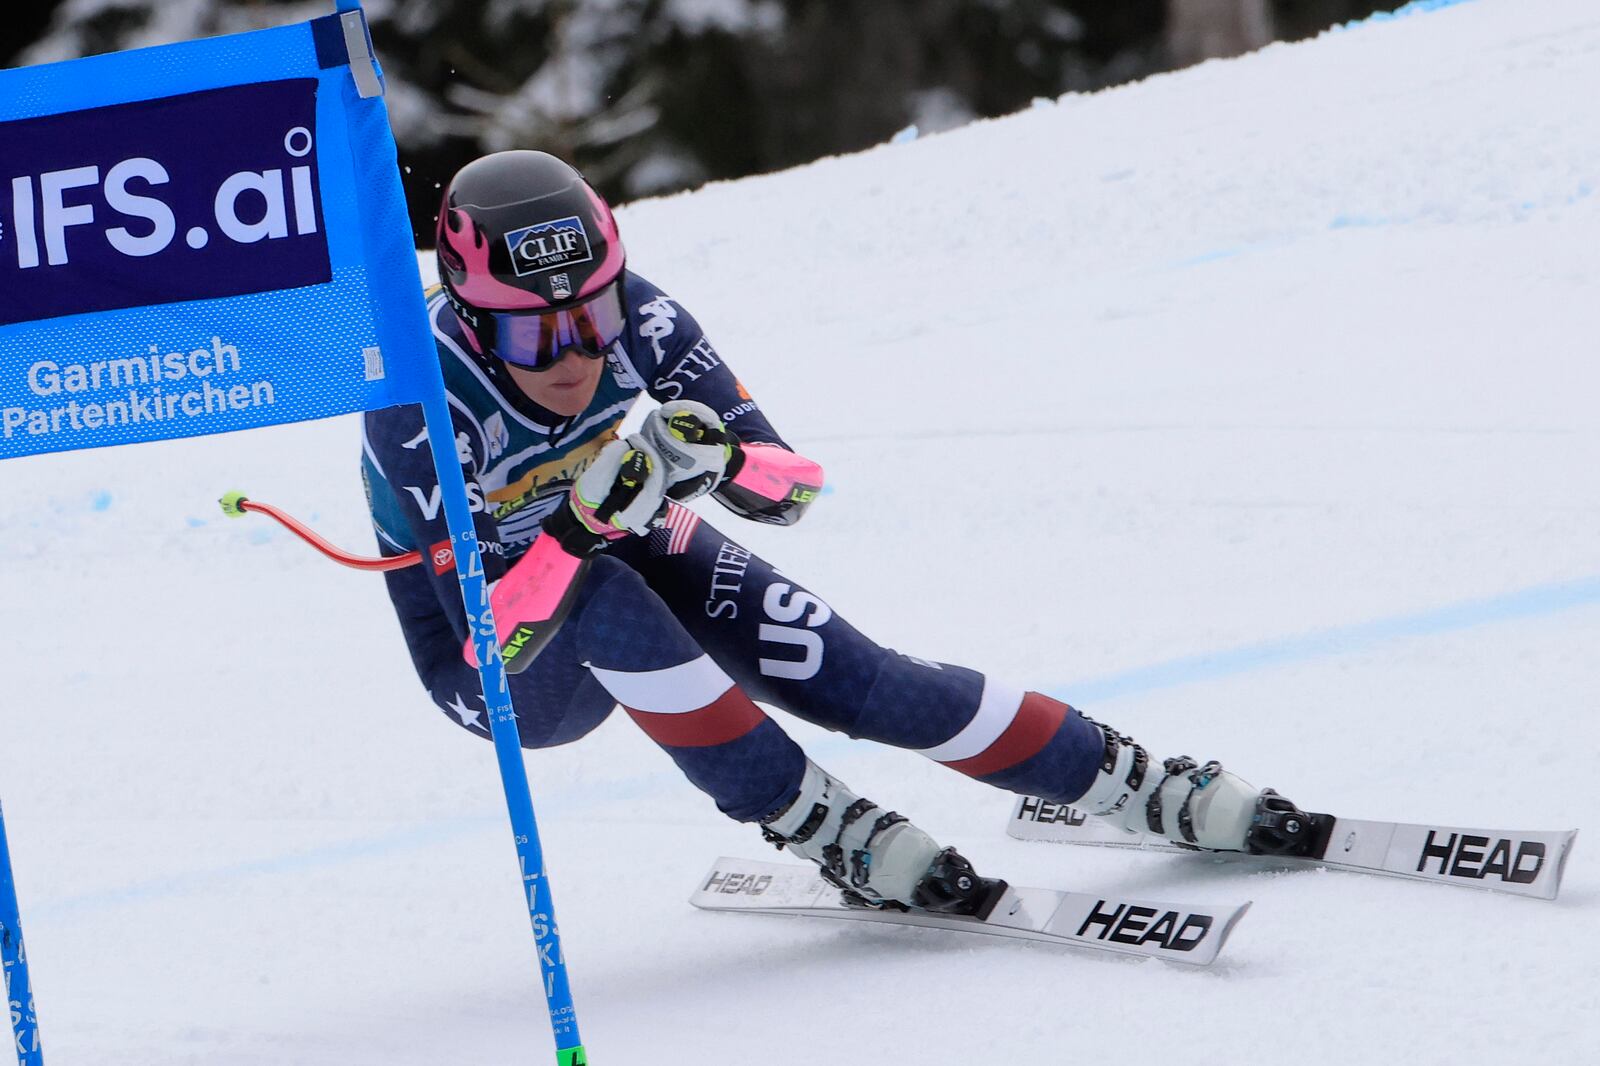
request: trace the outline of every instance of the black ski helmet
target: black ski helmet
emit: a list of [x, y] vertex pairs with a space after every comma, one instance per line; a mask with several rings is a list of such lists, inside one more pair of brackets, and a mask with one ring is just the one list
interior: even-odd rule
[[440, 280], [452, 306], [481, 355], [489, 355], [497, 349], [496, 312], [536, 314], [569, 310], [594, 299], [612, 286], [617, 304], [626, 255], [610, 207], [574, 167], [545, 152], [513, 149], [488, 155], [463, 166], [445, 188], [438, 218], [436, 250]]

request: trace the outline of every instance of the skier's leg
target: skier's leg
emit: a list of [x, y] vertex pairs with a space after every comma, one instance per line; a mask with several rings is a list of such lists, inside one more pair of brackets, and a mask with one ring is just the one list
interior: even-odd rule
[[563, 632], [573, 643], [573, 655], [652, 740], [665, 749], [692, 783], [709, 795], [729, 818], [754, 822], [778, 809], [797, 792], [807, 762], [802, 751], [694, 641], [666, 606], [632, 570], [610, 559], [599, 558], [586, 581], [600, 585], [593, 593], [595, 608], [564, 623]]
[[691, 781], [714, 798], [722, 811], [737, 820], [760, 821], [768, 838], [818, 863], [826, 876], [863, 903], [878, 905], [890, 901], [935, 909], [973, 911], [980, 907], [984, 884], [964, 861], [901, 816], [880, 809], [816, 767], [695, 640], [636, 572], [617, 564], [605, 573], [606, 584], [593, 597], [604, 608], [567, 622], [579, 659], [650, 737], [667, 750]]
[[[545, 747], [571, 742], [593, 730], [619, 703], [670, 755], [693, 784], [709, 795], [725, 813], [739, 820], [756, 821], [788, 803], [797, 792], [807, 763], [801, 750], [716, 667], [633, 570], [605, 556], [596, 559], [565, 622], [527, 670], [508, 676], [523, 747]], [[490, 736], [476, 670], [462, 660], [462, 639], [439, 612], [409, 618], [403, 609], [400, 618], [419, 675], [437, 705], [459, 724], [480, 736]], [[400, 584], [390, 583], [397, 607], [409, 601], [402, 586], [410, 574], [423, 581], [419, 571], [396, 571]]]
[[1178, 841], [1224, 850], [1281, 850], [1268, 834], [1247, 840], [1256, 823], [1258, 792], [1212, 763], [1200, 768], [1176, 761], [1138, 773], [1132, 743], [1062, 702], [963, 667], [921, 660], [877, 645], [838, 615], [826, 602], [710, 526], [674, 512], [676, 528], [627, 545], [620, 558], [636, 568], [676, 612], [694, 638], [752, 696], [828, 728], [914, 750], [957, 771], [1000, 788], [1116, 816], [1126, 827], [1158, 832]]
[[965, 667], [923, 660], [882, 647], [860, 632], [815, 594], [702, 521], [685, 533], [627, 544], [618, 557], [636, 568], [678, 615], [690, 633], [751, 696], [830, 729], [916, 751], [964, 773], [1003, 788], [1065, 802], [1084, 794], [1093, 779], [1105, 745], [1101, 730], [1065, 704], [1038, 693], [1025, 692]]
[[[762, 823], [769, 839], [788, 842], [793, 829], [793, 850], [818, 862], [835, 881], [869, 904], [890, 901], [955, 909], [965, 903], [959, 886], [945, 887], [946, 875], [957, 869], [926, 834], [899, 817], [880, 824], [883, 813], [811, 764], [800, 750], [705, 653], [635, 571], [604, 555], [596, 560], [565, 623], [526, 671], [509, 676], [522, 745], [540, 748], [573, 741], [596, 727], [617, 703], [670, 755], [692, 783], [708, 794], [723, 812], [738, 820]], [[390, 588], [419, 674], [438, 706], [466, 729], [486, 738], [489, 734], [475, 671], [461, 659], [461, 638], [438, 611], [409, 613], [405, 604], [428, 602], [407, 585], [419, 572], [397, 571]]]

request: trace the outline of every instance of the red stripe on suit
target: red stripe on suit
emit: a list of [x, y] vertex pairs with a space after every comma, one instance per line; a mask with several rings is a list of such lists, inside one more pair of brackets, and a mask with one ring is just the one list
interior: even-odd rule
[[1013, 721], [990, 746], [976, 756], [943, 764], [971, 777], [981, 777], [1008, 769], [1035, 755], [1045, 747], [1061, 726], [1069, 709], [1065, 704], [1036, 692], [1026, 692]]
[[725, 743], [745, 735], [767, 718], [764, 713], [738, 686], [733, 686], [708, 705], [685, 713], [657, 713], [630, 708], [625, 708], [651, 739], [662, 745], [677, 747], [709, 747]]

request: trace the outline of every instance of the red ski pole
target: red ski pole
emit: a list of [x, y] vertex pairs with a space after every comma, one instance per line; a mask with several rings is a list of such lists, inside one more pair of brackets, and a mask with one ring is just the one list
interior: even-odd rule
[[250, 500], [238, 492], [228, 492], [220, 498], [219, 503], [224, 514], [230, 517], [240, 517], [247, 512], [260, 513], [273, 519], [327, 557], [345, 566], [364, 571], [386, 571], [399, 569], [417, 564], [420, 560], [420, 552], [414, 551], [391, 557], [365, 557], [346, 552], [334, 546], [296, 519], [271, 505]]

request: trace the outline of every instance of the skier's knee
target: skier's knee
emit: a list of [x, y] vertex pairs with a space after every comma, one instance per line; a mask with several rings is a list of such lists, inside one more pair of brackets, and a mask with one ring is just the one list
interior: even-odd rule
[[887, 648], [876, 648], [871, 670], [861, 670], [862, 681], [852, 693], [850, 721], [846, 731], [853, 736], [914, 750], [934, 747], [956, 734], [970, 719], [981, 702], [985, 681], [984, 675], [968, 668], [918, 659]]

